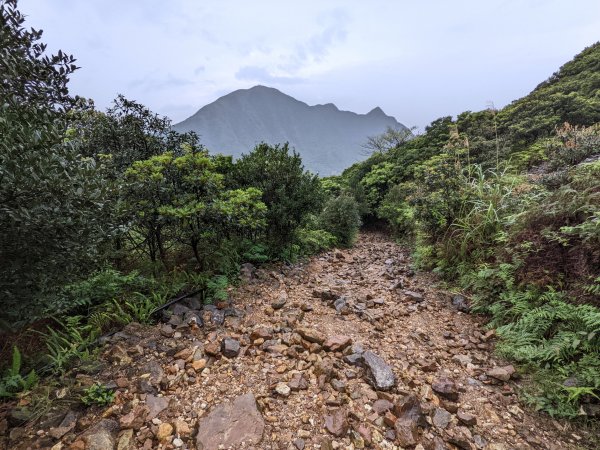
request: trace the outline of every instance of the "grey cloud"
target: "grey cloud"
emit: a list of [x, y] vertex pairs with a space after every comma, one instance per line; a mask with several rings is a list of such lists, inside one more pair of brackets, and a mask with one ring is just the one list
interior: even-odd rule
[[193, 81], [184, 78], [176, 77], [170, 74], [165, 78], [156, 78], [152, 76], [147, 76], [141, 79], [131, 81], [128, 85], [129, 88], [138, 88], [145, 92], [149, 92], [153, 91], [162, 90], [174, 87], [178, 87], [187, 86], [193, 84]]
[[348, 15], [342, 10], [336, 9], [322, 17], [320, 21], [326, 25], [320, 32], [309, 37], [306, 42], [296, 45], [294, 54], [291, 55], [288, 63], [278, 66], [285, 70], [294, 71], [313, 61], [319, 62], [328, 54], [331, 47], [337, 43], [345, 42], [347, 35]]
[[235, 75], [236, 79], [241, 80], [257, 81], [263, 83], [296, 84], [305, 81], [303, 78], [297, 77], [275, 76], [269, 73], [265, 68], [256, 66], [246, 66], [239, 69]]

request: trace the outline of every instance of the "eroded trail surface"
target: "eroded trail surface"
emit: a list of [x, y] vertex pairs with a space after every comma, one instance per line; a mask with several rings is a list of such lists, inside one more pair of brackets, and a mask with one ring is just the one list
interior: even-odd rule
[[36, 438], [38, 444], [74, 449], [200, 448], [307, 449], [413, 448], [438, 449], [557, 449], [586, 448], [588, 436], [577, 434], [566, 425], [526, 410], [517, 402], [515, 377], [511, 366], [493, 356], [494, 335], [483, 328], [477, 318], [460, 311], [466, 305], [435, 288], [430, 276], [411, 272], [407, 253], [383, 235], [364, 233], [352, 249], [327, 253], [304, 264], [255, 270], [247, 265], [243, 271], [247, 281], [233, 293], [231, 302], [204, 308], [192, 299], [174, 306], [168, 323], [152, 327], [130, 326], [110, 339], [103, 357], [109, 363], [97, 376], [79, 375], [81, 384], [96, 379], [114, 386], [119, 394], [111, 408], [95, 409], [47, 422]]

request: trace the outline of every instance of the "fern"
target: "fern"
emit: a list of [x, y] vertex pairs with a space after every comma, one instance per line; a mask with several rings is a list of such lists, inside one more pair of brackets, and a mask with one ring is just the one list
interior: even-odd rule
[[28, 391], [38, 383], [39, 379], [35, 371], [33, 370], [25, 377], [21, 376], [22, 361], [22, 357], [18, 347], [14, 346], [13, 349], [11, 365], [7, 370], [4, 376], [0, 380], [0, 398], [11, 398], [24, 391]]

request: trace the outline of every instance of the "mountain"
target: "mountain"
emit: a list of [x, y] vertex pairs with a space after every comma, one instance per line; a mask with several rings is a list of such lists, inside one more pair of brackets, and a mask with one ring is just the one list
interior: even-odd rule
[[270, 144], [289, 142], [290, 146], [300, 153], [306, 168], [325, 176], [340, 173], [345, 168], [365, 158], [363, 145], [369, 136], [381, 134], [388, 127], [407, 129], [393, 117], [386, 115], [378, 106], [367, 114], [360, 114], [340, 110], [332, 103], [310, 106], [276, 89], [258, 85], [251, 88], [234, 91], [205, 106], [189, 118], [173, 126], [179, 132], [194, 131], [200, 135], [201, 141], [210, 151], [233, 155], [237, 157], [252, 150], [255, 145], [263, 141]]

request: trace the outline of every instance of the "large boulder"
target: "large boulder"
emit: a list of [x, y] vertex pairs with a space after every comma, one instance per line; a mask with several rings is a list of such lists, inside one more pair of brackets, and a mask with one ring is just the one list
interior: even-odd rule
[[257, 445], [262, 439], [264, 428], [264, 420], [257, 408], [255, 397], [251, 392], [237, 397], [230, 402], [223, 403], [217, 406], [205, 417], [198, 421], [198, 432], [196, 438], [196, 446], [198, 450], [209, 450], [223, 448], [237, 447], [244, 442], [246, 446], [250, 444]]

